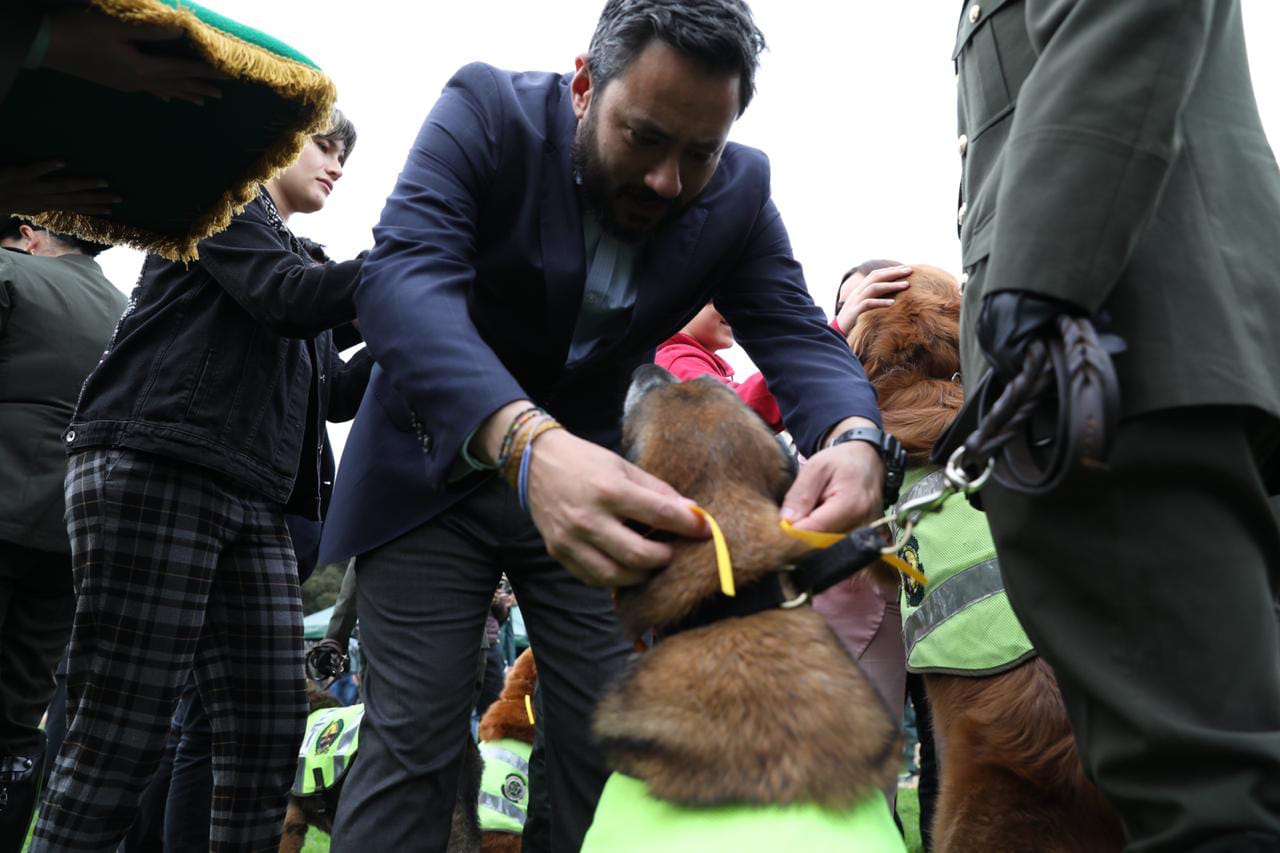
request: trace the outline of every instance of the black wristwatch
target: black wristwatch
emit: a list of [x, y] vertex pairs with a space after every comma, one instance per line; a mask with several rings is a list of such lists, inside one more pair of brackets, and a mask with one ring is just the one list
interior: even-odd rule
[[885, 507], [896, 503], [905, 477], [907, 455], [904, 447], [894, 436], [875, 427], [854, 427], [838, 435], [829, 446], [833, 446], [852, 441], [864, 441], [875, 447], [885, 467], [884, 482], [882, 492]]

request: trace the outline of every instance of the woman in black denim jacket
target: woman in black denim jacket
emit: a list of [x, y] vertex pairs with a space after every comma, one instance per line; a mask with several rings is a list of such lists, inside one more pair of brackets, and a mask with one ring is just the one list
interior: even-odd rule
[[[70, 656], [71, 722], [36, 829], [32, 850], [68, 847], [114, 849], [132, 821], [139, 797], [160, 756], [179, 691], [192, 672], [214, 731], [214, 806], [209, 839], [213, 850], [276, 847], [306, 712], [302, 675], [301, 606], [286, 513], [317, 518], [324, 425], [334, 373], [344, 370], [327, 330], [352, 321], [361, 261], [316, 265], [285, 224], [292, 213], [320, 210], [338, 179], [355, 136], [350, 124], [335, 112], [334, 128], [309, 140], [296, 163], [273, 179], [225, 231], [200, 243], [199, 260], [188, 265], [149, 258], [109, 348], [85, 384], [75, 418], [64, 436], [70, 455], [66, 500], [78, 602]], [[367, 355], [344, 369], [368, 373]]]

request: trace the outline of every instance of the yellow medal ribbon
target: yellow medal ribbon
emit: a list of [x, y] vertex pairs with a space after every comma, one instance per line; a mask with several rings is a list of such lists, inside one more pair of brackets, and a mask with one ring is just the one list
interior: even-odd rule
[[699, 506], [691, 506], [692, 511], [706, 520], [711, 530], [722, 593], [730, 598], [736, 595], [730, 555], [724, 536], [718, 524], [710, 514]]
[[824, 549], [832, 546], [845, 538], [844, 534], [796, 529], [788, 520], [784, 519], [780, 523], [781, 529], [790, 536], [801, 540], [817, 549]]
[[535, 719], [533, 707], [531, 699], [531, 695], [527, 694], [524, 697], [525, 707], [530, 725], [535, 725]]
[[[801, 540], [817, 549], [824, 549], [832, 546], [845, 538], [845, 534], [811, 531], [794, 528], [788, 520], [780, 520], [780, 528], [789, 535]], [[895, 554], [890, 553], [881, 555], [880, 559], [896, 570], [922, 585], [926, 585], [929, 581], [920, 571]]]

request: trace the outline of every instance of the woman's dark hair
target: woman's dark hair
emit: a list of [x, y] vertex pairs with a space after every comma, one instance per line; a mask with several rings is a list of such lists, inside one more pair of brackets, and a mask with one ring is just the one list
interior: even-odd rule
[[344, 164], [354, 148], [357, 138], [357, 132], [352, 122], [336, 107], [333, 111], [330, 127], [326, 132], [314, 134], [315, 137], [333, 142], [342, 142], [344, 147], [340, 161]]
[[658, 39], [702, 65], [710, 72], [736, 72], [740, 79], [738, 116], [744, 112], [755, 92], [754, 77], [766, 41], [754, 22], [749, 7], [741, 0], [608, 0], [591, 41], [587, 61], [593, 84], [599, 90], [624, 72], [634, 58], [651, 40]]

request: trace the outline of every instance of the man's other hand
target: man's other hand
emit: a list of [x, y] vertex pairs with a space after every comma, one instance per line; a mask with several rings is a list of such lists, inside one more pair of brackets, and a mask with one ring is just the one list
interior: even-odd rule
[[49, 211], [65, 211], [89, 215], [108, 216], [112, 211], [112, 206], [122, 200], [119, 196], [108, 189], [106, 181], [96, 178], [64, 177], [55, 174], [65, 167], [58, 161], [42, 161], [34, 164], [19, 166], [0, 166], [0, 217], [12, 214], [33, 214]]
[[859, 316], [863, 313], [888, 307], [894, 303], [894, 297], [909, 287], [907, 277], [914, 271], [908, 266], [892, 266], [877, 269], [868, 274], [853, 286], [842, 303], [836, 317], [836, 323], [846, 338], [851, 334]]
[[142, 51], [138, 45], [149, 42], [171, 41], [184, 36], [181, 27], [128, 22], [78, 6], [60, 9], [50, 13], [50, 43], [41, 65], [125, 92], [145, 92], [165, 100], [176, 99], [202, 105], [205, 98], [221, 98], [221, 92], [216, 83], [228, 77], [206, 62], [184, 57], [164, 56]]
[[884, 467], [877, 450], [866, 441], [849, 441], [820, 451], [805, 462], [783, 502], [782, 517], [799, 529], [824, 532], [848, 532], [875, 517], [881, 509]]
[[693, 502], [677, 493], [672, 487], [598, 445], [576, 437], [564, 430], [552, 430], [537, 438], [530, 463], [528, 493], [530, 512], [550, 554], [587, 585], [615, 587], [638, 584], [672, 560], [672, 547], [646, 538], [623, 523], [629, 519], [643, 526], [689, 538], [706, 538], [709, 534], [704, 521], [692, 512]]

